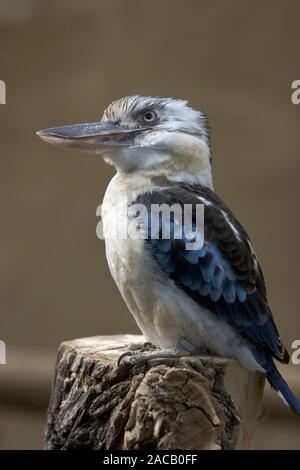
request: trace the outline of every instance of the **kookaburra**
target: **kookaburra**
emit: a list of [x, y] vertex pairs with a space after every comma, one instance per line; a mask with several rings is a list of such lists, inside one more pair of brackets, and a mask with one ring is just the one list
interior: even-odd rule
[[[203, 113], [188, 106], [186, 101], [176, 99], [130, 96], [113, 102], [105, 111], [100, 122], [65, 126], [42, 130], [37, 133], [44, 141], [63, 147], [101, 154], [106, 162], [114, 166], [116, 173], [106, 191], [102, 208], [103, 228], [108, 264], [113, 277], [128, 307], [145, 337], [159, 349], [184, 354], [197, 352], [233, 358], [250, 370], [263, 372], [272, 386], [296, 414], [300, 415], [300, 404], [276, 368], [274, 359], [288, 364], [289, 355], [280, 338], [268, 303], [263, 275], [248, 235], [229, 209], [213, 190], [210, 147], [206, 119]], [[155, 222], [152, 216], [139, 222], [147, 224], [146, 237], [113, 237], [113, 227], [134, 216], [125, 210], [120, 214], [119, 208], [125, 201], [128, 208], [135, 204], [144, 205], [150, 212], [153, 205], [178, 205], [182, 208], [193, 205], [192, 215], [195, 219], [195, 207], [199, 204], [204, 205], [204, 227], [197, 227], [193, 221], [192, 227], [205, 242], [190, 250], [191, 233], [186, 233], [183, 226], [181, 237], [175, 236], [175, 227], [180, 221], [177, 216], [170, 217], [170, 238], [160, 236], [164, 228], [160, 218], [158, 225], [158, 236], [153, 237], [149, 226]]]

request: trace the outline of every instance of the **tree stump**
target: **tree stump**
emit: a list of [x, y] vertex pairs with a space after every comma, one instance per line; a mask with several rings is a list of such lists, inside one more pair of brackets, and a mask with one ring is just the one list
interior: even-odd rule
[[228, 449], [246, 449], [251, 447], [251, 440], [255, 426], [260, 416], [265, 376], [259, 373], [252, 373], [242, 368], [237, 362], [227, 359], [208, 357], [145, 358], [145, 353], [125, 358], [118, 364], [118, 358], [133, 343], [143, 343], [143, 336], [123, 335], [85, 338], [62, 343], [59, 349], [51, 399], [49, 407], [45, 443], [45, 449], [104, 449], [108, 450], [129, 449], [173, 450]]

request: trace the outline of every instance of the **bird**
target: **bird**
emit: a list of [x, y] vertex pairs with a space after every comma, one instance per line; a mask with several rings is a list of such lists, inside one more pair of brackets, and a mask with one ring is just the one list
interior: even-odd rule
[[[276, 367], [275, 360], [285, 364], [289, 363], [289, 354], [281, 339], [268, 302], [264, 277], [256, 254], [247, 232], [214, 190], [210, 138], [206, 114], [189, 106], [187, 100], [134, 95], [115, 100], [106, 109], [100, 121], [49, 128], [37, 132], [38, 136], [45, 141], [58, 146], [101, 155], [106, 163], [115, 166], [116, 172], [106, 190], [102, 207], [102, 216], [107, 262], [113, 278], [144, 337], [160, 351], [170, 351], [176, 354], [193, 354], [197, 352], [234, 359], [247, 369], [263, 373], [272, 387], [296, 414], [300, 416], [300, 403]], [[164, 236], [165, 222], [156, 208], [175, 206], [183, 211], [170, 212], [168, 223], [169, 236]], [[134, 233], [141, 236], [116, 236], [116, 228], [136, 222]], [[183, 214], [186, 207], [190, 208], [191, 222], [185, 231]], [[197, 224], [197, 206], [203, 207], [203, 224]]]

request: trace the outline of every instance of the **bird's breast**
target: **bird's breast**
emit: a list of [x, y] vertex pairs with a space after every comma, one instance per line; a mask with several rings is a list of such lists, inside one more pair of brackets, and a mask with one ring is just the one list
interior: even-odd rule
[[154, 292], [154, 285], [155, 281], [153, 277], [150, 273], [153, 273], [153, 261], [151, 256], [147, 251], [144, 239], [136, 237], [130, 238], [128, 232], [133, 220], [127, 209], [130, 204], [135, 200], [139, 191], [146, 187], [145, 181], [139, 182], [138, 178], [135, 178], [134, 190], [129, 181], [123, 176], [116, 175], [110, 183], [107, 189], [102, 206], [102, 214], [103, 232], [106, 248], [106, 255], [110, 271], [127, 305], [143, 333], [147, 336], [147, 331], [151, 330], [153, 322], [153, 317], [152, 313], [155, 309], [156, 298]]

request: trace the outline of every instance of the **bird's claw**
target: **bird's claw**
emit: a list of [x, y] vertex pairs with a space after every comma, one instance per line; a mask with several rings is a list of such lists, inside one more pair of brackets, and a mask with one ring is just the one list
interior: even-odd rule
[[145, 353], [156, 350], [156, 348], [153, 344], [149, 342], [145, 342], [139, 350], [127, 351], [121, 354], [118, 359], [117, 364], [119, 366], [124, 358], [128, 357], [129, 358], [140, 356], [140, 354]]
[[130, 364], [135, 365], [141, 362], [151, 362], [157, 360], [161, 361], [163, 359], [166, 361], [177, 359], [181, 357], [186, 357], [190, 355], [188, 352], [177, 351], [173, 349], [153, 349], [152, 345], [150, 346], [146, 346], [146, 348], [139, 351], [133, 351], [135, 352], [128, 351], [122, 354], [118, 359], [117, 365], [120, 365], [124, 358], [128, 356]]

